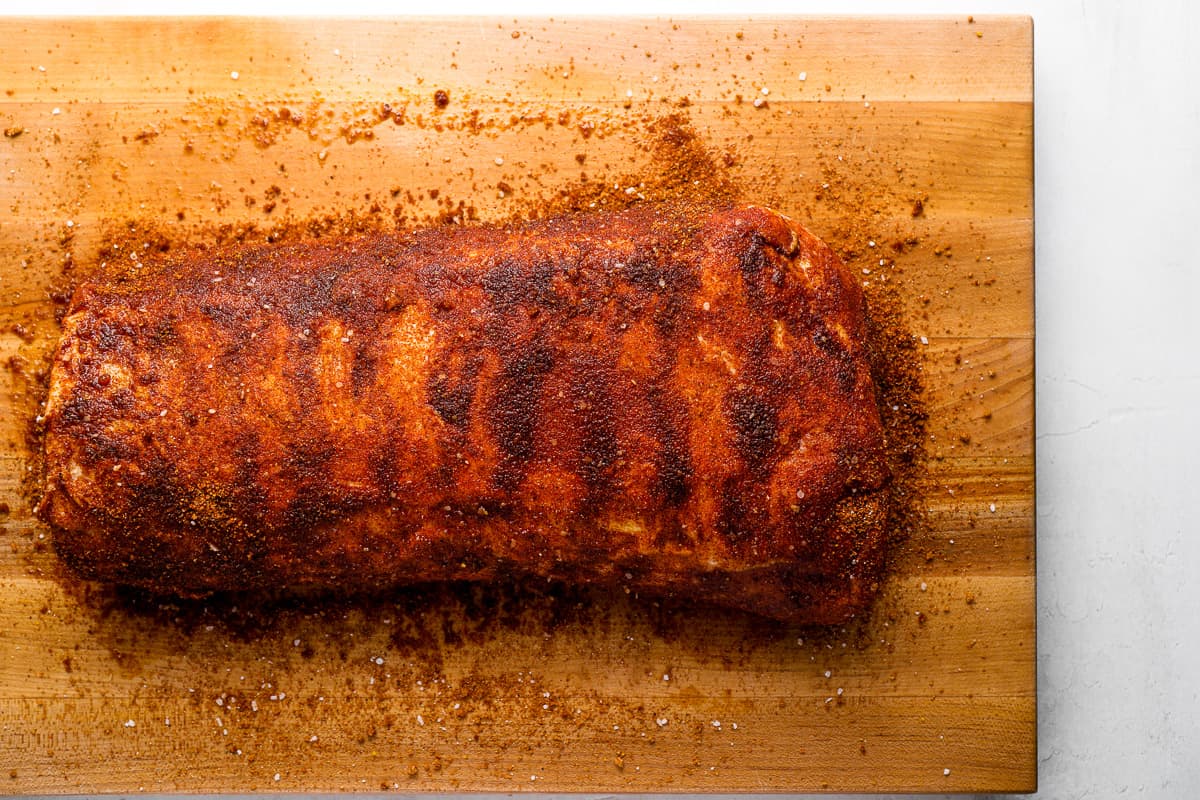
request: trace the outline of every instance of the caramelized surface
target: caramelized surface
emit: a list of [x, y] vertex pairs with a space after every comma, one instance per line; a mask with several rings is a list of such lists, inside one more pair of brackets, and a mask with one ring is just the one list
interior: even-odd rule
[[55, 527], [55, 547], [66, 563], [85, 576], [182, 594], [283, 585], [367, 588], [433, 580], [549, 579], [689, 597], [793, 621], [834, 622], [856, 613], [870, 598], [883, 555], [888, 473], [874, 391], [863, 348], [862, 292], [826, 245], [780, 214], [755, 206], [698, 209], [684, 205], [644, 205], [505, 227], [444, 227], [411, 234], [185, 253], [109, 268], [77, 289], [54, 364], [46, 417], [47, 490], [40, 513]]

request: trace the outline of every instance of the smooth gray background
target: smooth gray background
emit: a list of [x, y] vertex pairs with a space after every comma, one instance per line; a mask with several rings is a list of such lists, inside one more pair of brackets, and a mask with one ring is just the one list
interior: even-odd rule
[[1200, 494], [1195, 485], [1200, 475], [1200, 332], [1200, 6], [1181, 2], [917, 2], [798, 3], [781, 0], [609, 0], [601, 5], [575, 5], [561, 0], [398, 2], [383, 0], [292, 0], [190, 0], [170, 6], [160, 0], [101, 3], [76, 0], [7, 0], [2, 13], [385, 14], [590, 14], [1029, 13], [1035, 21], [1038, 595], [1040, 798], [1200, 797], [1200, 583], [1191, 572], [1200, 565]]

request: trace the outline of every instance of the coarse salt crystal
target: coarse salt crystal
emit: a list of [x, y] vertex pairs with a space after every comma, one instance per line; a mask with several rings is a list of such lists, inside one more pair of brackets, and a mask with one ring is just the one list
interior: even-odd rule
[[929, 340], [926, 336], [922, 336], [921, 335], [920, 340], [923, 345], [927, 345], [929, 344]]
[[721, 722], [718, 720], [713, 720], [711, 724], [712, 724], [713, 727], [718, 729], [721, 728]]
[[764, 96], [769, 95], [769, 91], [770, 91], [768, 87], [762, 87], [761, 92]]
[[666, 718], [656, 718], [656, 724], [660, 727], [664, 727], [668, 724], [669, 720]]
[[824, 677], [826, 678], [830, 678], [832, 674], [830, 670], [826, 670], [824, 673]]
[[[240, 76], [238, 72], [233, 70], [230, 74], [230, 78], [233, 80], [238, 80]], [[276, 776], [276, 780], [278, 780], [278, 776]]]
[[800, 72], [798, 76], [798, 80], [803, 82], [807, 80], [807, 72]]
[[136, 722], [131, 719], [124, 722], [124, 727], [129, 728], [136, 727]]
[[945, 776], [949, 776], [951, 774], [951, 770], [949, 768], [945, 768], [943, 771], [943, 775]]
[[991, 503], [990, 505], [989, 503], [989, 509], [991, 513], [995, 513], [996, 511], [996, 507], [995, 503]]
[[277, 782], [281, 780], [281, 774], [277, 772], [278, 773], [274, 773], [273, 780]]

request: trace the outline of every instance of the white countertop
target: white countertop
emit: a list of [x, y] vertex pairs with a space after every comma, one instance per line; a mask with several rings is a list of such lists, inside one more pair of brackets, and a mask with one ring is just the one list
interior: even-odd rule
[[[330, 14], [464, 13], [561, 14], [566, 10], [605, 14], [760, 13], [1032, 13], [1035, 23], [1038, 598], [1040, 798], [1131, 797], [1200, 797], [1200, 579], [1190, 571], [1200, 567], [1200, 488], [1200, 321], [1200, 3], [986, 2], [968, 4], [871, 2], [804, 4], [783, 0], [698, 1], [610, 0], [602, 6], [570, 6], [558, 0], [527, 0], [498, 4], [474, 0], [408, 3], [346, 0], [334, 6], [312, 0], [189, 0], [170, 11], [207, 14]], [[159, 1], [6, 0], [4, 14], [162, 13], [168, 9]]]

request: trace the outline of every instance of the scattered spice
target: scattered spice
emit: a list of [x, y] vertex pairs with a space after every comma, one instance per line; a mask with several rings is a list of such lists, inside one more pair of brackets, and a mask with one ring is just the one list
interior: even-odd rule
[[[682, 601], [652, 604], [559, 587], [440, 587], [355, 598], [298, 598], [281, 593], [250, 603], [239, 597], [164, 600], [128, 590], [72, 584], [67, 590], [96, 615], [97, 636], [116, 654], [128, 635], [163, 647], [182, 635], [188, 658], [199, 664], [205, 648], [232, 643], [222, 665], [198, 676], [199, 694], [212, 700], [212, 686], [237, 689], [220, 700], [228, 732], [236, 737], [236, 710], [267, 713], [287, 693], [276, 688], [289, 670], [264, 666], [266, 677], [243, 682], [236, 676], [287, 648], [287, 658], [311, 660], [316, 672], [346, 674], [348, 694], [377, 693], [381, 698], [427, 709], [415, 717], [421, 730], [482, 739], [500, 750], [507, 722], [527, 706], [573, 729], [604, 730], [606, 735], [678, 735], [706, 721], [701, 717], [667, 717], [618, 699], [602, 709], [595, 693], [556, 689], [552, 709], [530, 675], [509, 676], [489, 664], [477, 675], [461, 675], [452, 661], [457, 647], [522, 636], [604, 630], [602, 623], [618, 617], [632, 632], [672, 639], [688, 657], [703, 658], [706, 644], [732, 636], [739, 654], [772, 647], [778, 631], [761, 632], [737, 617], [716, 616], [715, 630], [688, 630], [673, 618], [681, 611], [684, 621], [714, 620], [709, 611], [693, 611]], [[307, 167], [296, 163], [266, 165], [245, 187], [214, 187], [209, 193], [214, 208], [244, 208], [258, 216], [227, 222], [202, 222], [205, 213], [171, 209], [144, 219], [101, 219], [95, 237], [70, 248], [69, 276], [125, 254], [256, 241], [290, 242], [374, 231], [541, 216], [685, 197], [709, 202], [748, 194], [733, 176], [741, 165], [737, 143], [710, 145], [699, 138], [686, 116], [651, 117], [583, 108], [566, 116], [534, 110], [468, 108], [460, 96], [451, 110], [447, 90], [432, 94], [437, 113], [430, 113], [427, 98], [399, 93], [388, 101], [338, 106], [318, 100], [267, 104], [201, 99], [189, 106], [186, 120], [132, 134], [132, 139], [153, 150], [176, 135], [175, 147], [218, 158], [243, 142], [267, 163], [283, 142], [310, 142], [322, 162], [338, 138], [349, 144], [393, 133], [393, 125], [464, 137], [553, 128], [575, 132], [572, 174], [539, 173], [535, 181], [482, 164], [491, 174], [428, 192], [428, 203], [413, 186], [379, 187], [362, 202], [337, 193], [335, 210], [302, 206], [288, 177]], [[914, 480], [922, 463], [924, 427], [920, 362], [894, 265], [847, 251], [874, 235], [898, 254], [920, 246], [909, 231], [878, 231], [850, 171], [821, 176], [828, 182], [819, 202], [835, 222], [820, 234], [838, 248], [855, 273], [869, 275], [872, 361], [895, 479], [894, 536], [900, 540], [917, 519]], [[374, 719], [360, 731], [360, 748], [395, 746], [409, 738], [404, 721]], [[336, 695], [316, 684], [297, 690], [301, 701], [291, 712], [310, 725], [321, 719]], [[408, 779], [446, 769], [454, 759], [396, 749]], [[638, 162], [612, 164], [603, 157], [604, 139], [620, 136], [632, 141]], [[500, 198], [512, 201], [499, 210], [474, 207], [493, 183]], [[764, 121], [784, 110], [767, 106], [768, 87], [752, 100]], [[811, 648], [838, 641], [829, 634], [805, 634]], [[358, 661], [376, 674], [356, 674], [345, 665]], [[912, 204], [912, 218], [924, 215], [924, 200], [920, 196]], [[667, 692], [689, 683], [682, 670]], [[529, 772], [513, 765], [507, 770], [517, 780]], [[523, 154], [511, 157], [523, 173], [527, 171]], [[382, 641], [389, 657], [370, 656]], [[612, 763], [624, 770], [626, 756], [619, 752]], [[237, 188], [245, 189], [248, 203], [237, 199]], [[11, 139], [25, 129], [5, 129]], [[573, 702], [587, 709], [576, 715]]]

